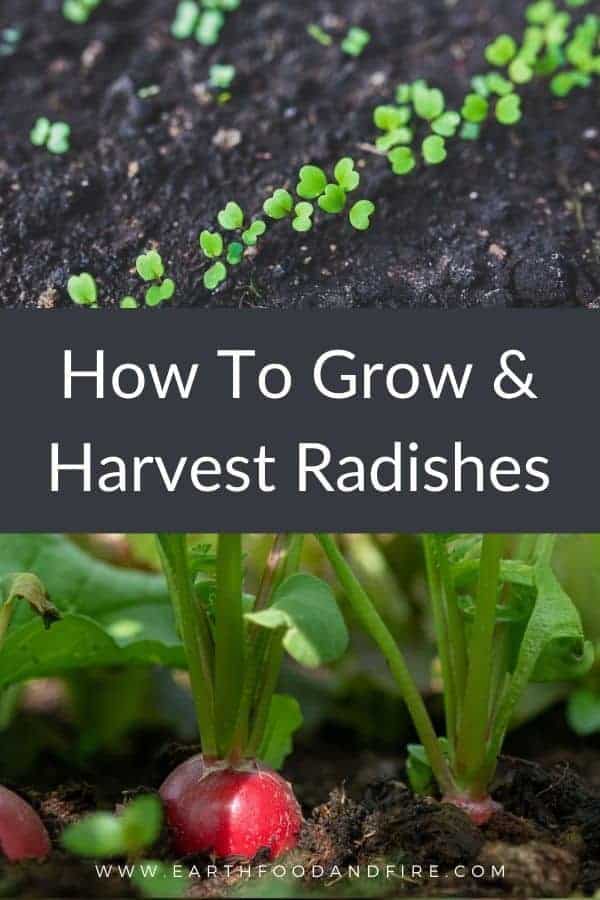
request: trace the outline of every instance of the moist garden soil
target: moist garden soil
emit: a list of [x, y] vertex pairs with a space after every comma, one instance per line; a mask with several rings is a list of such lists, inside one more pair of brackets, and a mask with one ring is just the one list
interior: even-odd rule
[[[65, 285], [70, 274], [88, 271], [99, 280], [101, 305], [115, 306], [125, 294], [141, 295], [133, 264], [143, 249], [158, 247], [178, 288], [173, 306], [325, 309], [367, 307], [484, 307], [574, 305], [595, 308], [600, 302], [600, 97], [596, 85], [562, 100], [552, 99], [546, 82], [524, 88], [524, 119], [516, 128], [488, 125], [479, 143], [452, 141], [447, 164], [422, 169], [402, 180], [392, 175], [386, 160], [374, 153], [373, 107], [392, 100], [397, 83], [423, 77], [443, 88], [450, 104], [460, 104], [472, 75], [485, 69], [483, 47], [502, 31], [521, 36], [526, 0], [247, 0], [229, 16], [218, 47], [209, 49], [169, 36], [176, 0], [104, 0], [86, 25], [69, 25], [60, 13], [61, 0], [1, 0], [0, 27], [24, 28], [16, 54], [0, 58], [0, 304], [6, 307], [54, 307], [69, 304]], [[275, 187], [295, 187], [298, 167], [311, 161], [330, 169], [341, 155], [354, 156], [364, 177], [359, 196], [374, 199], [378, 208], [370, 233], [355, 233], [345, 217], [319, 216], [319, 225], [308, 235], [297, 235], [288, 222], [273, 225], [256, 254], [245, 260], [219, 292], [210, 295], [202, 285], [203, 262], [197, 245], [200, 230], [215, 227], [217, 213], [230, 199], [240, 202], [248, 215], [260, 214], [263, 201]], [[38, 115], [72, 125], [72, 150], [59, 159], [31, 145], [28, 134]], [[233, 63], [238, 70], [230, 101], [222, 104], [206, 84], [211, 64]], [[339, 50], [340, 39], [353, 24], [368, 29], [373, 39], [361, 57], [353, 60]], [[306, 33], [311, 22], [329, 30], [335, 45], [324, 48]], [[150, 87], [152, 96], [141, 99], [139, 90]]]
[[[540, 749], [540, 734], [545, 736], [543, 752], [535, 762], [509, 756], [501, 760], [493, 794], [503, 807], [483, 829], [476, 828], [459, 809], [428, 799], [415, 797], [405, 785], [404, 759], [389, 753], [375, 753], [356, 750], [349, 734], [326, 732], [295, 752], [284, 773], [292, 780], [306, 818], [299, 849], [285, 860], [288, 866], [323, 867], [325, 873], [350, 866], [387, 865], [406, 866], [404, 877], [393, 877], [375, 884], [355, 883], [349, 895], [349, 882], [334, 876], [318, 881], [295, 882], [296, 887], [317, 896], [364, 896], [368, 887], [373, 896], [567, 897], [575, 893], [591, 895], [600, 887], [600, 740], [577, 741], [565, 730], [563, 709], [557, 708], [511, 737], [508, 750], [534, 756]], [[39, 811], [57, 847], [57, 839], [64, 826], [95, 808], [112, 809], [138, 793], [155, 790], [173, 767], [198, 749], [173, 743], [168, 733], [159, 731], [142, 733], [120, 757], [106, 754], [77, 767], [50, 751], [36, 770], [37, 783], [14, 785]], [[98, 879], [91, 861], [77, 861], [56, 848], [47, 863], [0, 864], [0, 897], [119, 897], [136, 896], [129, 882], [118, 877]], [[190, 897], [221, 896], [228, 888], [252, 888], [252, 896], [262, 896], [256, 868], [250, 882], [245, 876], [194, 878], [190, 883]], [[175, 862], [166, 832], [150, 857]], [[457, 877], [455, 867], [484, 867], [484, 877]], [[191, 856], [181, 862], [205, 872], [210, 859]], [[426, 876], [430, 865], [438, 866], [437, 877], [421, 877], [409, 867], [421, 865]], [[504, 867], [504, 878], [493, 877], [493, 867]], [[260, 853], [255, 864], [267, 861]]]

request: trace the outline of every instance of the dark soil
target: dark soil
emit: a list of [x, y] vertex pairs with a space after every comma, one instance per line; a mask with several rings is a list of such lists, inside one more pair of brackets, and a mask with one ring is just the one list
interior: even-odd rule
[[[395, 756], [356, 751], [347, 739], [335, 744], [318, 738], [294, 754], [284, 774], [293, 782], [307, 818], [299, 849], [284, 863], [304, 867], [306, 878], [295, 882], [295, 888], [317, 896], [343, 896], [353, 886], [353, 896], [364, 896], [367, 887], [374, 896], [566, 897], [575, 892], [591, 895], [600, 888], [600, 742], [593, 739], [582, 745], [563, 731], [563, 714], [556, 708], [535, 724], [511, 737], [511, 749], [535, 748], [537, 734], [546, 734], [545, 759], [542, 764], [505, 756], [499, 768], [493, 794], [503, 808], [482, 830], [475, 827], [462, 811], [431, 799], [415, 798], [405, 784], [403, 760]], [[113, 809], [137, 793], [155, 790], [173, 767], [199, 748], [174, 744], [164, 731], [142, 733], [119, 758], [105, 754], [73, 769], [50, 751], [37, 772], [37, 786], [15, 786], [40, 811], [56, 846], [64, 825], [97, 808]], [[115, 871], [111, 878], [98, 878], [92, 862], [78, 862], [57, 848], [48, 862], [0, 866], [0, 897], [134, 897], [132, 886]], [[252, 887], [253, 896], [261, 896], [256, 867], [251, 882], [235, 868], [229, 878], [222, 872], [207, 879], [208, 858], [189, 858], [178, 862], [196, 867], [200, 875], [191, 879], [190, 896], [216, 897], [233, 887]], [[364, 880], [353, 884], [346, 877], [349, 866], [359, 866], [365, 872], [367, 866], [396, 867], [367, 886]], [[171, 862], [175, 859], [166, 833], [150, 856]], [[321, 868], [325, 875], [315, 880], [313, 867]], [[267, 861], [260, 854], [254, 865]], [[496, 873], [504, 865], [503, 877]]]
[[[299, 308], [598, 305], [600, 301], [600, 160], [599, 97], [597, 88], [573, 93], [567, 102], [552, 100], [544, 83], [525, 89], [525, 120], [513, 130], [491, 125], [479, 143], [453, 143], [446, 165], [421, 171], [401, 181], [391, 174], [386, 160], [372, 154], [374, 105], [391, 99], [396, 83], [422, 76], [443, 87], [452, 104], [461, 101], [471, 75], [483, 69], [482, 52], [487, 42], [503, 30], [520, 36], [526, 0], [319, 0], [247, 0], [230, 16], [217, 49], [203, 49], [194, 41], [178, 42], [168, 34], [176, 0], [105, 0], [85, 26], [68, 25], [60, 13], [61, 0], [1, 0], [0, 27], [23, 25], [24, 37], [15, 55], [0, 59], [0, 263], [2, 274], [1, 305], [50, 308], [68, 303], [65, 287], [68, 276], [86, 269], [98, 278], [103, 305], [113, 305], [126, 293], [141, 291], [132, 267], [138, 253], [157, 245], [178, 285], [175, 305]], [[371, 232], [360, 236], [341, 220], [322, 221], [309, 236], [299, 237], [286, 223], [275, 226], [254, 258], [243, 263], [220, 293], [211, 296], [201, 285], [203, 266], [196, 240], [201, 229], [215, 226], [217, 211], [234, 198], [255, 215], [274, 186], [294, 186], [297, 169], [309, 160], [330, 168], [341, 155], [354, 155], [363, 170], [362, 196], [375, 199], [379, 208]], [[73, 128], [72, 151], [57, 159], [29, 144], [29, 130], [39, 115], [68, 121]], [[218, 104], [205, 85], [211, 63], [233, 62], [239, 71], [230, 103]], [[367, 27], [372, 43], [357, 61], [342, 54], [338, 43], [350, 24]], [[326, 25], [337, 41], [326, 49], [306, 35], [308, 23]], [[159, 94], [140, 100], [139, 88], [158, 84]], [[240, 143], [230, 150], [223, 146], [233, 134]]]

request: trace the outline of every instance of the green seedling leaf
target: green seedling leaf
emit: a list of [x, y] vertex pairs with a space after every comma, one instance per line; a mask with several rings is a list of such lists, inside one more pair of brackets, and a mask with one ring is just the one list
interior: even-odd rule
[[[482, 97], [487, 98], [490, 93], [490, 89], [488, 83], [489, 76], [477, 75], [471, 79], [471, 85], [475, 93]], [[489, 73], [498, 75], [498, 77], [503, 78], [497, 74], [499, 73]]]
[[379, 129], [387, 132], [391, 132], [404, 126], [410, 121], [411, 115], [411, 109], [407, 106], [402, 106], [380, 105], [374, 111], [373, 118], [375, 126]]
[[182, 0], [177, 6], [174, 20], [171, 26], [171, 33], [174, 38], [181, 40], [192, 37], [196, 29], [199, 17], [199, 9], [195, 0]]
[[259, 760], [276, 770], [280, 769], [288, 755], [293, 751], [292, 736], [302, 726], [303, 718], [299, 703], [295, 698], [288, 695], [275, 694], [272, 698], [264, 735], [257, 755]]
[[551, 90], [554, 95], [561, 98], [567, 97], [575, 88], [580, 87], [585, 88], [591, 84], [591, 77], [577, 71], [567, 71], [554, 76], [550, 84]]
[[175, 284], [172, 279], [165, 279], [162, 284], [153, 286], [148, 289], [145, 296], [145, 304], [149, 307], [157, 307], [163, 302], [170, 300], [173, 296], [175, 291]]
[[487, 119], [489, 108], [489, 104], [486, 98], [472, 92], [466, 96], [461, 112], [464, 119], [468, 122], [479, 124], [483, 122]]
[[308, 202], [301, 202], [295, 206], [295, 217], [292, 222], [292, 227], [298, 232], [302, 233], [310, 231], [313, 225], [312, 218], [314, 211], [314, 206]]
[[392, 165], [393, 172], [397, 175], [407, 175], [416, 167], [416, 160], [412, 149], [408, 147], [399, 147], [387, 155], [389, 160]]
[[205, 230], [200, 234], [199, 241], [200, 246], [205, 257], [209, 259], [216, 259], [222, 256], [224, 247], [223, 237], [218, 233]]
[[399, 104], [409, 104], [412, 100], [412, 86], [406, 83], [402, 83], [397, 86], [396, 91], [396, 102]]
[[227, 277], [227, 267], [221, 262], [217, 262], [207, 270], [204, 276], [203, 281], [205, 288], [212, 291], [216, 289]]
[[0, 688], [32, 678], [57, 677], [82, 669], [149, 664], [185, 668], [185, 657], [177, 633], [164, 577], [115, 567], [90, 556], [64, 536], [49, 534], [5, 534], [0, 537], [0, 576], [27, 570], [36, 575], [42, 582], [61, 616], [48, 633], [42, 620], [24, 605], [15, 609], [0, 656]]
[[217, 9], [202, 11], [195, 33], [196, 40], [204, 46], [213, 46], [217, 44], [219, 39], [220, 34], [225, 22], [225, 17], [221, 11]]
[[162, 278], [164, 274], [164, 265], [160, 255], [156, 250], [152, 250], [139, 256], [136, 261], [136, 269], [140, 277], [147, 282], [154, 281]]
[[549, 47], [559, 47], [563, 45], [567, 39], [568, 35], [568, 29], [571, 19], [570, 13], [565, 12], [559, 12], [549, 22], [546, 27], [546, 41]]
[[138, 309], [139, 307], [137, 300], [131, 296], [126, 296], [121, 300], [119, 305], [121, 309]]
[[246, 231], [242, 234], [242, 239], [246, 246], [255, 246], [261, 236], [265, 234], [267, 227], [263, 220], [255, 220]]
[[333, 41], [332, 37], [317, 24], [309, 24], [307, 27], [307, 33], [316, 41], [324, 47], [329, 47], [332, 45]]
[[223, 229], [230, 231], [241, 229], [244, 222], [244, 213], [240, 206], [234, 202], [228, 202], [225, 208], [219, 212], [218, 217], [219, 223]]
[[376, 143], [377, 149], [385, 153], [399, 145], [408, 145], [412, 143], [414, 135], [412, 129], [404, 127], [389, 132], [384, 135], [377, 138]]
[[236, 67], [232, 65], [215, 64], [210, 67], [209, 74], [209, 80], [210, 86], [216, 89], [226, 90], [231, 87], [236, 75]]
[[570, 727], [578, 736], [587, 737], [600, 731], [600, 694], [590, 689], [580, 688], [570, 695], [567, 705], [567, 720]]
[[360, 200], [352, 208], [349, 215], [350, 221], [353, 227], [359, 231], [366, 231], [370, 228], [371, 222], [370, 220], [376, 209], [375, 204], [367, 200]]
[[430, 165], [437, 165], [443, 163], [447, 157], [446, 147], [444, 138], [437, 135], [430, 135], [422, 142], [422, 151], [425, 162]]
[[178, 900], [186, 895], [189, 884], [187, 878], [174, 874], [173, 865], [154, 860], [141, 862], [134, 868], [134, 872], [130, 879], [131, 882], [141, 896], [153, 900]]
[[494, 42], [487, 46], [485, 53], [486, 60], [492, 65], [503, 67], [507, 65], [515, 56], [517, 52], [517, 45], [514, 39], [508, 34], [501, 34]]
[[557, 579], [549, 565], [538, 565], [535, 569], [536, 600], [532, 613], [523, 631], [515, 665], [498, 712], [493, 734], [492, 752], [496, 752], [505, 734], [517, 703], [531, 681], [554, 681], [578, 678], [584, 675], [592, 665], [594, 657], [594, 647], [585, 640], [579, 613]]
[[416, 114], [420, 117], [429, 121], [439, 118], [444, 111], [445, 105], [445, 101], [443, 93], [439, 89], [433, 88], [429, 88], [423, 83], [417, 81], [413, 87], [413, 102]]
[[294, 207], [294, 203], [292, 195], [287, 191], [283, 189], [277, 189], [271, 197], [264, 204], [264, 211], [267, 216], [275, 220], [281, 220], [290, 215]]
[[51, 125], [50, 132], [46, 144], [48, 151], [53, 154], [60, 155], [68, 152], [70, 147], [69, 140], [71, 132], [70, 126], [63, 122], [58, 122]]
[[331, 214], [338, 214], [342, 212], [346, 205], [346, 192], [338, 185], [328, 184], [323, 195], [318, 200], [319, 207], [325, 212]]
[[361, 56], [366, 47], [369, 43], [371, 39], [370, 33], [364, 29], [356, 27], [351, 27], [341, 45], [342, 51], [348, 55], [355, 57]]
[[244, 244], [237, 242], [233, 242], [228, 246], [227, 255], [227, 263], [230, 265], [235, 266], [240, 264], [243, 258], [245, 250]]
[[509, 94], [499, 100], [496, 106], [496, 117], [499, 122], [504, 125], [512, 125], [518, 123], [522, 117], [521, 106], [521, 98], [516, 94]]
[[474, 141], [479, 139], [481, 131], [481, 126], [475, 123], [465, 122], [462, 127], [460, 133], [461, 139], [465, 140]]
[[[425, 749], [422, 745], [410, 744], [407, 747], [408, 755], [406, 765], [406, 769], [409, 783], [414, 793], [421, 796], [431, 796], [435, 785], [435, 779]], [[449, 749], [449, 745], [446, 738], [439, 738], [438, 740], [444, 756], [448, 759]]]
[[67, 285], [67, 289], [70, 299], [75, 303], [79, 305], [91, 306], [97, 302], [98, 295], [96, 283], [93, 277], [88, 273], [82, 273], [79, 275], [71, 276], [68, 281]]
[[526, 60], [521, 57], [517, 57], [509, 66], [509, 75], [513, 82], [517, 84], [525, 84], [532, 80], [534, 73], [533, 69]]
[[74, 855], [90, 858], [112, 858], [120, 856], [129, 857], [137, 855], [143, 850], [155, 843], [160, 834], [163, 816], [161, 803], [158, 797], [153, 795], [146, 795], [138, 798], [129, 803], [119, 815], [102, 812], [94, 813], [86, 817], [79, 822], [67, 826], [61, 837], [61, 843], [66, 850]]
[[448, 111], [431, 123], [431, 127], [434, 133], [445, 138], [449, 138], [454, 136], [461, 122], [461, 118], [459, 114], [452, 111]]
[[495, 94], [498, 96], [505, 96], [513, 92], [514, 88], [513, 82], [505, 78], [497, 72], [490, 72], [484, 79], [487, 89], [486, 97], [491, 94]]
[[314, 668], [337, 659], [345, 652], [348, 642], [347, 629], [330, 587], [323, 581], [311, 575], [297, 574], [286, 579], [275, 592], [272, 605], [266, 609], [245, 615], [247, 620], [267, 629], [283, 631], [283, 644], [288, 653], [298, 662], [310, 668]]
[[360, 177], [359, 173], [355, 171], [355, 164], [353, 160], [347, 157], [340, 160], [335, 167], [334, 172], [334, 177], [342, 189], [347, 193], [353, 192], [360, 185]]
[[45, 146], [50, 133], [51, 125], [50, 121], [44, 117], [40, 117], [36, 121], [32, 130], [30, 133], [30, 140], [33, 145], [37, 147], [41, 147]]
[[327, 183], [327, 178], [324, 171], [319, 167], [312, 165], [307, 165], [300, 169], [299, 177], [300, 179], [296, 189], [297, 195], [306, 200], [312, 200], [318, 198], [325, 190]]
[[554, 15], [556, 11], [554, 0], [539, 0], [539, 2], [535, 2], [529, 5], [526, 9], [526, 17], [528, 22], [535, 25], [546, 25]]

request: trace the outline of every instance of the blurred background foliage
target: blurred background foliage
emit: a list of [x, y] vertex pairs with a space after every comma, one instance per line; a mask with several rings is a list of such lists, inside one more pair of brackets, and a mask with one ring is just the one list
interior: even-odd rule
[[[67, 759], [81, 773], [102, 752], [125, 754], [146, 730], [161, 730], [173, 740], [195, 741], [195, 721], [185, 673], [158, 668], [132, 667], [80, 673], [63, 679], [42, 679], [4, 691], [0, 711], [0, 725], [6, 738], [0, 741], [0, 765], [17, 781], [50, 756]], [[328, 580], [336, 592], [351, 629], [351, 650], [337, 666], [309, 673], [287, 660], [282, 676], [283, 688], [297, 697], [304, 711], [304, 728], [300, 740], [304, 745], [316, 741], [401, 756], [406, 742], [412, 738], [411, 727], [402, 702], [378, 652], [354, 624], [336, 582], [315, 540], [305, 540], [301, 568]], [[403, 647], [412, 670], [434, 714], [441, 710], [440, 685], [428, 603], [421, 543], [417, 536], [400, 534], [347, 534], [338, 536], [344, 552]], [[531, 686], [514, 726], [551, 714], [554, 729], [582, 737], [600, 733], [600, 669], [597, 665], [583, 683]], [[600, 646], [600, 534], [561, 536], [555, 555], [555, 570], [580, 611], [588, 637]], [[78, 534], [70, 538], [87, 552], [117, 566], [157, 572], [160, 567], [153, 535], [104, 535]], [[244, 538], [246, 591], [255, 592], [272, 540], [272, 535], [248, 535]], [[215, 545], [216, 535], [189, 535], [190, 545]]]

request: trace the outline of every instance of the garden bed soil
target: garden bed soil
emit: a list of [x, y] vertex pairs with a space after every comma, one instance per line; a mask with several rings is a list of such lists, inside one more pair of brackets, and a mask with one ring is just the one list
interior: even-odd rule
[[[372, 108], [392, 99], [396, 84], [422, 76], [443, 87], [451, 104], [460, 103], [473, 74], [482, 70], [485, 44], [504, 31], [520, 36], [526, 0], [303, 0], [247, 0], [229, 17], [218, 46], [211, 49], [169, 36], [176, 0], [104, 0], [85, 26], [69, 25], [60, 14], [61, 0], [2, 0], [0, 27], [23, 26], [23, 39], [15, 55], [0, 58], [0, 254], [2, 306], [51, 308], [67, 304], [66, 283], [70, 274], [88, 270], [99, 282], [101, 305], [115, 306], [126, 293], [141, 294], [133, 263], [144, 248], [158, 247], [178, 288], [173, 306], [329, 309], [371, 307], [485, 307], [575, 305], [595, 308], [600, 302], [600, 131], [598, 90], [575, 91], [567, 101], [552, 99], [546, 83], [524, 88], [525, 119], [514, 129], [491, 124], [479, 143], [453, 142], [446, 165], [423, 169], [403, 180], [393, 176], [385, 159], [373, 154]], [[342, 217], [320, 222], [311, 234], [299, 236], [286, 222], [273, 226], [257, 253], [239, 267], [221, 290], [212, 296], [202, 287], [203, 262], [196, 242], [201, 229], [215, 227], [217, 212], [230, 200], [238, 200], [249, 215], [260, 214], [263, 201], [276, 186], [294, 187], [298, 168], [311, 160], [329, 169], [341, 155], [353, 155], [364, 176], [359, 196], [375, 199], [378, 209], [371, 232], [358, 235]], [[28, 133], [40, 114], [72, 126], [72, 150], [57, 159], [30, 144]], [[230, 102], [219, 104], [206, 86], [211, 63], [233, 63], [238, 70]], [[341, 54], [339, 41], [351, 24], [368, 28], [373, 40], [360, 59]], [[325, 26], [335, 39], [333, 47], [323, 47], [305, 33], [310, 22]], [[156, 84], [160, 92], [143, 100], [138, 90]]]
[[[336, 866], [344, 874], [348, 866], [393, 865], [395, 874], [377, 884], [375, 896], [566, 897], [576, 892], [592, 895], [600, 886], [600, 749], [597, 743], [563, 745], [562, 712], [555, 709], [543, 719], [545, 734], [554, 725], [553, 746], [546, 747], [544, 764], [507, 756], [501, 760], [493, 795], [503, 807], [482, 830], [474, 826], [460, 809], [429, 799], [414, 797], [404, 783], [403, 761], [395, 756], [355, 751], [349, 741], [317, 740], [293, 754], [285, 773], [293, 782], [306, 817], [299, 849], [284, 861], [304, 867], [308, 874], [314, 865], [333, 875], [314, 882], [309, 877], [299, 886], [317, 896], [336, 896]], [[105, 756], [89, 762], [88, 778], [67, 776], [64, 764], [50, 755], [38, 773], [49, 785], [19, 786], [20, 792], [38, 809], [55, 843], [64, 826], [90, 810], [115, 807], [137, 793], [156, 789], [169, 771], [198, 748], [173, 744], [165, 732], [142, 733], [126, 755], [117, 760]], [[131, 884], [117, 875], [99, 880], [91, 862], [79, 862], [56, 848], [48, 862], [0, 866], [0, 896], [39, 897], [135, 897]], [[230, 888], [252, 887], [252, 896], [260, 896], [261, 881], [249, 881], [235, 869], [231, 877], [194, 878], [190, 883], [190, 897], [217, 897]], [[511, 742], [515, 750], [534, 746], [539, 725], [521, 731]], [[151, 857], [175, 861], [166, 832]], [[210, 859], [194, 857], [179, 861], [205, 872]], [[348, 883], [341, 879], [339, 894], [348, 889]], [[352, 896], [358, 896], [365, 885], [362, 881]], [[256, 865], [267, 860], [263, 853], [254, 861]], [[503, 878], [493, 872], [504, 866]]]

